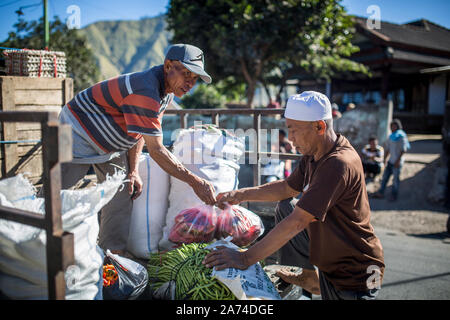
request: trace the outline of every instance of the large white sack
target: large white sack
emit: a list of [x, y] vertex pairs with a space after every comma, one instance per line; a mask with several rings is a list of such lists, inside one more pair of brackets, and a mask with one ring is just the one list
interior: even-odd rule
[[[211, 182], [215, 189], [216, 194], [237, 189], [239, 183], [238, 176], [240, 167], [239, 160], [244, 153], [245, 148], [243, 139], [225, 132], [225, 130], [207, 126], [209, 127], [184, 129], [179, 131], [177, 138], [175, 140], [172, 153], [180, 160], [184, 166], [198, 176]], [[168, 240], [171, 229], [173, 227], [175, 218], [182, 210], [194, 207], [205, 203], [198, 197], [190, 186], [186, 183], [178, 179], [170, 176], [169, 206], [166, 218], [166, 222], [163, 232], [163, 236], [160, 242], [160, 250], [166, 250], [171, 248], [175, 245]]]
[[141, 194], [137, 199], [133, 201], [133, 206], [127, 245], [127, 250], [137, 257], [140, 258], [148, 259], [151, 252], [157, 252], [159, 242], [162, 237], [168, 206], [169, 184], [169, 175], [150, 157], [148, 153], [143, 153], [139, 160], [139, 173], [143, 183], [143, 189]]
[[[97, 214], [103, 206], [109, 202], [123, 183], [125, 173], [118, 173], [96, 186], [79, 190], [61, 190], [62, 220], [63, 229], [74, 234], [74, 248], [75, 264], [68, 267], [65, 273], [66, 285], [66, 299], [86, 300], [101, 298], [102, 282], [101, 274], [103, 262], [103, 253], [97, 245], [97, 240], [99, 229]], [[45, 230], [7, 220], [0, 220], [0, 290], [7, 296], [13, 299], [48, 299], [46, 256], [46, 234]], [[34, 187], [29, 181], [20, 175], [0, 181], [0, 205], [44, 214], [45, 210], [44, 198], [37, 198]]]

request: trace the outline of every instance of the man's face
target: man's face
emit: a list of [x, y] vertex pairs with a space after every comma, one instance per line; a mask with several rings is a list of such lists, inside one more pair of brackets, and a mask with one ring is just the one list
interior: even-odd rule
[[371, 140], [370, 139], [369, 144], [372, 149], [375, 149], [378, 143], [378, 140], [374, 139], [375, 140]]
[[390, 126], [392, 132], [396, 132], [398, 129], [398, 127], [396, 123], [391, 123]]
[[304, 155], [313, 155], [317, 148], [316, 139], [318, 135], [317, 131], [315, 128], [316, 122], [298, 121], [296, 120], [286, 119], [286, 123], [288, 130], [288, 135], [290, 138], [290, 140], [300, 153]]
[[166, 60], [164, 64], [164, 72], [166, 88], [166, 93], [174, 93], [174, 95], [180, 98], [185, 94], [190, 91], [195, 84], [199, 77], [199, 76], [193, 73], [186, 68], [181, 62], [174, 60]]

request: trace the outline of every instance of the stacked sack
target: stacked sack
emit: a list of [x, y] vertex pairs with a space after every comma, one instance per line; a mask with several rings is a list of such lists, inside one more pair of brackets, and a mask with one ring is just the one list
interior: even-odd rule
[[166, 220], [168, 206], [169, 184], [169, 175], [152, 159], [148, 153], [142, 153], [139, 162], [138, 168], [143, 184], [142, 194], [133, 202], [133, 206], [130, 223], [129, 235], [127, 245], [127, 250], [138, 258], [147, 259], [150, 255], [150, 253], [158, 251], [158, 244], [162, 237], [162, 233]]
[[[61, 190], [61, 202], [62, 226], [64, 230], [74, 234], [74, 252], [75, 264], [68, 267], [65, 273], [67, 300], [83, 300], [102, 299], [102, 276], [103, 254], [97, 243], [99, 229], [97, 213], [111, 200], [123, 183], [125, 175], [122, 171], [110, 176], [104, 182], [93, 187], [76, 190]], [[0, 291], [10, 299], [42, 300], [48, 298], [46, 251], [46, 230], [7, 220], [0, 220]], [[0, 181], [0, 205], [45, 215], [45, 202], [43, 198], [37, 197], [35, 187], [25, 178], [21, 174]]]
[[[243, 139], [235, 136], [223, 129], [219, 129], [211, 125], [195, 126], [191, 128], [180, 130], [173, 147], [173, 153], [188, 170], [212, 183], [214, 187], [216, 194], [237, 189], [239, 183], [238, 176], [240, 167], [239, 160], [244, 153], [245, 147]], [[205, 204], [197, 196], [189, 185], [182, 181], [174, 177], [170, 177], [170, 190], [168, 199], [169, 203], [162, 239], [159, 243], [159, 250], [167, 250], [174, 247], [175, 243], [169, 240], [169, 236], [178, 214], [184, 210], [196, 207]]]

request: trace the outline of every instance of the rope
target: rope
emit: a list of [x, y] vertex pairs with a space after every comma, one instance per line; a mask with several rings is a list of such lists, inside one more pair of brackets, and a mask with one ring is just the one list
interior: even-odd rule
[[0, 144], [6, 144], [23, 143], [38, 143], [42, 141], [40, 140], [8, 140], [4, 141], [0, 141]]

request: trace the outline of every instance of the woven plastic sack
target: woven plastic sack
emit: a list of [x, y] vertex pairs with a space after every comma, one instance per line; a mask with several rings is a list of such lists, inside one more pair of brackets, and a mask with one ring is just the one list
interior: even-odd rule
[[[106, 181], [93, 187], [76, 190], [61, 190], [62, 225], [64, 230], [74, 234], [74, 248], [75, 264], [68, 267], [65, 273], [66, 287], [66, 300], [89, 300], [102, 298], [102, 274], [103, 254], [97, 243], [99, 229], [97, 213], [111, 200], [123, 183], [125, 177], [125, 173], [119, 172], [112, 176], [108, 176]], [[4, 295], [12, 299], [48, 299], [47, 291], [46, 235], [45, 230], [12, 221], [0, 219], [0, 289]], [[45, 211], [45, 203], [43, 198], [38, 198], [34, 186], [20, 174], [14, 177], [0, 180], [0, 205], [37, 213], [43, 215]]]
[[136, 258], [147, 259], [151, 252], [156, 252], [159, 250], [158, 246], [163, 234], [163, 230], [166, 220], [168, 205], [169, 183], [169, 175], [150, 157], [148, 153], [143, 153], [139, 160], [139, 173], [143, 182], [142, 194], [133, 202], [127, 247], [127, 251], [131, 252]]
[[[214, 267], [211, 275], [227, 286], [237, 299], [242, 300], [281, 300], [279, 293], [259, 262], [243, 270], [235, 268], [226, 268], [219, 271]], [[229, 241], [231, 237], [217, 241], [210, 244], [205, 248], [213, 250], [221, 245], [238, 251], [243, 250]]]

